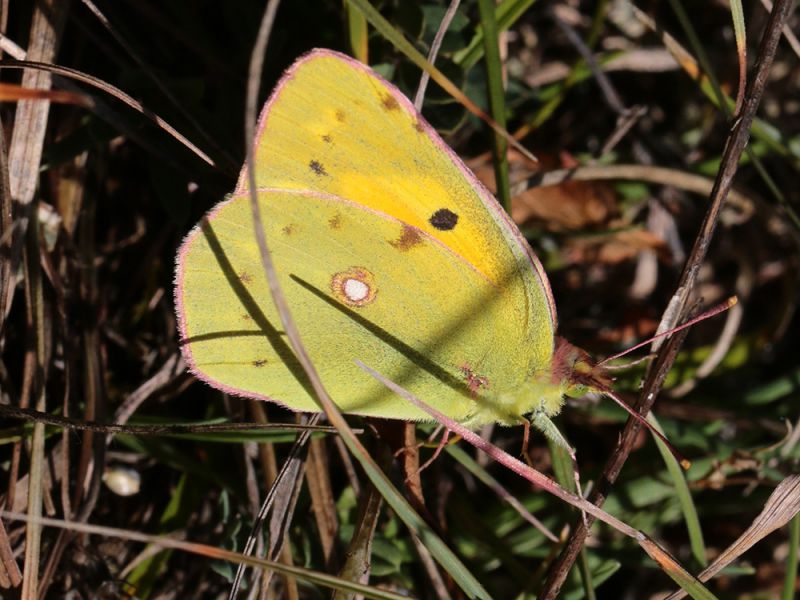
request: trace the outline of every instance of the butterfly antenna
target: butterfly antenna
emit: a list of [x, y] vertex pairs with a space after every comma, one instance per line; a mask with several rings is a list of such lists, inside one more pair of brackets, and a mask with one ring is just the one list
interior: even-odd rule
[[621, 352], [604, 359], [596, 364], [599, 366], [626, 355], [661, 338], [666, 337], [716, 315], [729, 309], [738, 303], [737, 296], [733, 296], [724, 302], [712, 308], [693, 318], [679, 326], [656, 335], [629, 348]]
[[688, 470], [691, 465], [690, 461], [684, 457], [680, 451], [657, 429], [643, 416], [632, 408], [612, 391], [607, 389], [601, 391], [614, 401], [627, 412], [638, 421], [664, 443], [684, 470]]
[[628, 369], [643, 362], [650, 360], [654, 355], [650, 353], [641, 357], [630, 361], [623, 364], [615, 365], [603, 365], [603, 368], [607, 371], [611, 371]]

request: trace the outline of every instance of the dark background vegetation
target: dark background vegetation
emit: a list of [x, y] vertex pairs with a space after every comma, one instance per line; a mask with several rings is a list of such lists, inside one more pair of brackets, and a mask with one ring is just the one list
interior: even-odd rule
[[[63, 103], [51, 106], [36, 200], [45, 222], [43, 235], [46, 394], [48, 412], [105, 422], [179, 351], [171, 296], [174, 256], [181, 239], [202, 215], [232, 189], [243, 159], [243, 108], [248, 63], [263, 4], [246, 0], [231, 2], [97, 2], [114, 30], [138, 56], [138, 62], [80, 1], [69, 4], [56, 63], [93, 75], [134, 97], [212, 156], [214, 167], [202, 161], [150, 120], [96, 88], [79, 87], [108, 106], [110, 117]], [[750, 144], [783, 198], [779, 199], [746, 157], [735, 182], [744, 197], [725, 210], [697, 287], [704, 307], [738, 293], [742, 312], [717, 317], [694, 328], [655, 410], [668, 436], [694, 463], [687, 476], [711, 560], [751, 523], [777, 482], [797, 470], [797, 340], [798, 222], [789, 214], [798, 202], [800, 79], [797, 56], [782, 40], [760, 112], [776, 145], [756, 136]], [[523, 141], [547, 170], [582, 165], [650, 165], [714, 177], [731, 124], [669, 55], [658, 36], [640, 25], [622, 2], [535, 2], [504, 36], [509, 132], [531, 123], [554, 96], [564, 97]], [[559, 312], [561, 334], [598, 356], [613, 353], [653, 333], [674, 288], [705, 211], [708, 197], [643, 179], [597, 180], [535, 190], [516, 200], [515, 214], [549, 272]], [[55, 517], [81, 514], [92, 523], [183, 538], [240, 551], [267, 481], [255, 442], [204, 434], [194, 439], [119, 435], [96, 468], [112, 474], [125, 467], [142, 477], [139, 493], [125, 497], [91, 483], [87, 434], [51, 428], [45, 445], [51, 468], [62, 473], [66, 462], [73, 513], [66, 515], [58, 483], [48, 491]], [[504, 599], [534, 593], [553, 552], [550, 543], [446, 453], [421, 475], [428, 507], [443, 535], [493, 596]], [[188, 554], [163, 551], [143, 560], [141, 543], [77, 535], [57, 546], [58, 531], [45, 528], [40, 559], [59, 556], [42, 585], [49, 597], [129, 593], [135, 597], [223, 597], [230, 585], [231, 566]], [[688, 549], [686, 530], [669, 476], [650, 436], [642, 436], [605, 508], [663, 543], [694, 573], [701, 568]], [[262, 76], [262, 99], [295, 58], [317, 46], [350, 52], [344, 4], [332, 0], [284, 1], [279, 9]], [[338, 521], [334, 557], [326, 563], [320, 541], [320, 499], [302, 490], [288, 536], [295, 564], [336, 574], [358, 517], [355, 497], [333, 440], [322, 442]], [[647, 598], [674, 585], [636, 545], [605, 527], [596, 527], [587, 553], [598, 598]], [[179, 372], [155, 384], [130, 420], [136, 423], [181, 423], [207, 419], [254, 420], [249, 401], [229, 398]], [[625, 415], [608, 401], [588, 398], [570, 401], [557, 422], [576, 448], [583, 482], [595, 480], [616, 443]], [[373, 552], [373, 584], [423, 597], [436, 597], [403, 525], [387, 510], [378, 521]], [[772, 598], [780, 596], [790, 545], [785, 527], [759, 544], [711, 586], [723, 597]], [[33, 340], [21, 265], [16, 264], [12, 307], [0, 330], [0, 397], [16, 407], [26, 399]], [[727, 2], [683, 3], [692, 27], [724, 92], [735, 97], [739, 68]], [[489, 129], [432, 85], [424, 113], [478, 172], [491, 173]], [[600, 153], [618, 121], [591, 74], [567, 88], [568, 74], [586, 68], [555, 18], [563, 19], [586, 41], [593, 18], [601, 21], [593, 51], [626, 107], [644, 106], [643, 116], [610, 152]], [[485, 76], [481, 61], [465, 73], [452, 57], [470, 41], [480, 17], [475, 2], [464, 1], [437, 64], [478, 103], [485, 106]], [[16, 488], [14, 509], [25, 511], [30, 427], [8, 419], [2, 427], [0, 490]], [[426, 53], [441, 16], [443, 2], [374, 2], [393, 24]], [[557, 534], [576, 519], [576, 513], [499, 467], [486, 467]], [[371, 30], [369, 62], [413, 96], [420, 70]], [[10, 1], [4, 35], [24, 48], [28, 43], [33, 3]], [[637, 5], [695, 54], [671, 2], [641, 2]], [[723, 341], [727, 355], [711, 373], [698, 378], [696, 369], [720, 338], [727, 319], [742, 320]], [[768, 14], [759, 2], [744, 2], [749, 51], [753, 54]], [[492, 440], [515, 455], [521, 446], [521, 430], [495, 429]], [[538, 469], [551, 472], [547, 443], [535, 436], [528, 457]], [[618, 389], [635, 393], [644, 365], [619, 373]], [[24, 523], [4, 521], [13, 550], [24, 545]], [[7, 146], [14, 126], [15, 103], [0, 106]], [[585, 596], [576, 576], [568, 578], [563, 598]], [[525, 161], [512, 159], [512, 180], [533, 173]], [[300, 597], [326, 597], [329, 591], [301, 583]], [[294, 437], [286, 436], [272, 447], [280, 463]], [[293, 416], [267, 405], [270, 420], [293, 421]], [[19, 82], [20, 70], [3, 69], [3, 82]], [[368, 427], [364, 436], [378, 455], [382, 447]], [[388, 469], [400, 488], [405, 477], [395, 463]], [[289, 594], [280, 579], [272, 584], [275, 598]], [[629, 59], [625, 67], [612, 67], [615, 56]]]

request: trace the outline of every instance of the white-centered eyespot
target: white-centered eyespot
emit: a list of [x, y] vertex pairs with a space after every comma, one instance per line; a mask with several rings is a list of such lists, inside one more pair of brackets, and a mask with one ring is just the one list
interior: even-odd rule
[[338, 300], [347, 305], [353, 307], [362, 307], [374, 301], [377, 291], [372, 273], [363, 267], [351, 267], [346, 270], [334, 274], [331, 280], [331, 289], [334, 295]]

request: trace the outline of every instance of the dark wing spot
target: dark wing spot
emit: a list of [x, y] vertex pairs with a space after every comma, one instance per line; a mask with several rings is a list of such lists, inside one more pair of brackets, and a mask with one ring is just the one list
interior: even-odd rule
[[337, 109], [335, 113], [335, 117], [337, 121], [342, 123], [345, 122], [346, 118], [346, 114], [343, 110], [339, 109]]
[[283, 234], [289, 236], [293, 234], [295, 228], [295, 224], [289, 224], [285, 226], [282, 229]]
[[382, 104], [385, 110], [389, 111], [393, 111], [399, 109], [399, 104], [397, 100], [393, 95], [387, 95], [382, 98]]
[[448, 231], [454, 229], [458, 221], [458, 215], [446, 208], [442, 208], [433, 213], [429, 220], [431, 224], [435, 228], [442, 231]]
[[268, 362], [264, 359], [259, 359], [252, 361], [252, 366], [257, 367], [257, 368], [265, 366]]
[[310, 169], [318, 176], [327, 176], [328, 174], [325, 169], [323, 165], [319, 162], [315, 160], [311, 160], [309, 164]]
[[414, 128], [417, 132], [422, 133], [426, 132], [425, 131], [425, 127], [422, 122], [418, 119], [417, 119], [414, 124]]
[[248, 284], [252, 282], [252, 276], [247, 272], [243, 272], [238, 275], [240, 281], [245, 284]]
[[395, 248], [404, 252], [421, 243], [422, 243], [423, 239], [419, 231], [415, 228], [404, 224], [401, 234], [398, 239], [388, 242]]
[[252, 319], [252, 317], [247, 313], [245, 313], [241, 315], [241, 319], [245, 321], [251, 321]]
[[337, 213], [328, 220], [328, 224], [330, 228], [336, 230], [341, 227], [342, 221], [341, 215]]
[[332, 142], [332, 138], [330, 135], [326, 134], [324, 135], [322, 135], [321, 138], [325, 143], [330, 143]]

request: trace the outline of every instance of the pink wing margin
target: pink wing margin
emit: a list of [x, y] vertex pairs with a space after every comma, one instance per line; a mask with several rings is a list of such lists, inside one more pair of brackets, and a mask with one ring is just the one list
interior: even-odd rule
[[[476, 177], [455, 152], [450, 148], [417, 110], [406, 96], [396, 87], [362, 63], [344, 54], [326, 49], [314, 49], [298, 58], [284, 73], [260, 113], [256, 130], [256, 148], [265, 128], [268, 117], [283, 88], [293, 77], [295, 72], [306, 63], [321, 58], [332, 58], [341, 61], [371, 77], [387, 88], [394, 97], [406, 110], [417, 118], [425, 133], [434, 143], [441, 150], [450, 158], [477, 192], [483, 203], [499, 226], [517, 245], [525, 254], [547, 300], [554, 333], [557, 329], [557, 313], [554, 300], [547, 276], [541, 263], [516, 225], [494, 197]], [[237, 195], [247, 190], [247, 164], [241, 170], [233, 195]]]

